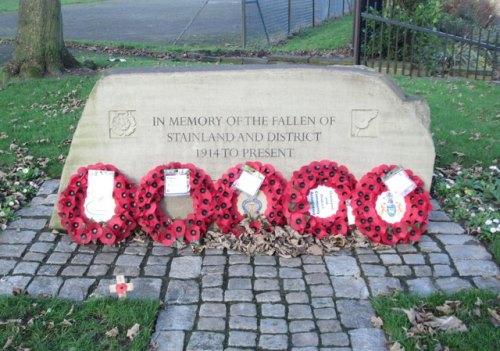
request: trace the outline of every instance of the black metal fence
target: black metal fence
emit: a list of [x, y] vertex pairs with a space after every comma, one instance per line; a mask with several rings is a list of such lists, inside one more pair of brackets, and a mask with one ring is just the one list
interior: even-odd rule
[[255, 47], [259, 47], [266, 46], [284, 39], [303, 28], [309, 27], [313, 27], [330, 18], [340, 17], [352, 13], [353, 10], [354, 0], [242, 0], [241, 23], [241, 46], [246, 47], [250, 46]]
[[443, 17], [432, 21], [423, 17], [411, 17], [396, 5], [396, 1], [384, 0], [375, 1], [371, 0], [356, 0], [355, 9], [354, 58], [356, 64], [361, 64], [377, 69], [382, 72], [414, 76], [458, 76], [470, 78], [500, 80], [499, 63], [500, 50], [499, 33], [498, 28], [484, 29], [471, 26], [453, 26]]

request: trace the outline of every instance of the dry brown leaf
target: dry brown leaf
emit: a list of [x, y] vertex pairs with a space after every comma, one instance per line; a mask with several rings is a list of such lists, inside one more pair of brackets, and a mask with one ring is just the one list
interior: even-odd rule
[[445, 303], [441, 306], [437, 306], [436, 309], [437, 310], [447, 315], [451, 314], [457, 311], [461, 304], [461, 301], [445, 301]]
[[321, 247], [317, 245], [312, 245], [307, 249], [307, 253], [311, 255], [323, 255], [323, 251]]
[[405, 349], [400, 343], [396, 341], [390, 348], [389, 351], [405, 351]]
[[455, 316], [437, 317], [432, 313], [427, 311], [422, 307], [407, 309], [393, 308], [393, 310], [405, 313], [413, 327], [407, 332], [408, 336], [412, 336], [420, 334], [428, 334], [433, 335], [437, 329], [449, 333], [454, 333], [467, 332], [467, 328], [463, 322]]
[[14, 296], [18, 296], [25, 295], [27, 294], [25, 290], [20, 288], [14, 288], [12, 289], [12, 293]]
[[380, 317], [376, 316], [372, 316], [371, 318], [371, 322], [374, 327], [379, 328], [381, 329], [383, 326], [383, 321]]
[[62, 325], [71, 326], [73, 325], [73, 322], [66, 319], [64, 319], [61, 323]]
[[0, 320], [0, 325], [17, 324], [23, 323], [21, 319], [10, 319], [5, 321]]
[[3, 351], [4, 350], [8, 349], [12, 344], [13, 342], [13, 337], [11, 336], [9, 336], [6, 342], [3, 347]]
[[66, 315], [66, 316], [70, 316], [74, 311], [74, 305], [72, 305], [69, 311]]
[[423, 323], [429, 326], [438, 330], [441, 330], [447, 333], [456, 333], [467, 332], [468, 330], [464, 323], [461, 320], [454, 316], [450, 316], [446, 317], [434, 317], [433, 320]]
[[492, 309], [488, 308], [487, 310], [491, 317], [490, 320], [493, 325], [497, 328], [498, 327], [500, 327], [500, 309]]
[[108, 338], [113, 338], [118, 336], [119, 335], [119, 331], [117, 327], [115, 327], [105, 333], [105, 336]]
[[127, 335], [126, 333], [127, 338], [128, 338], [132, 341], [137, 335], [138, 334], [140, 329], [140, 325], [137, 323], [131, 327], [131, 328], [127, 330]]

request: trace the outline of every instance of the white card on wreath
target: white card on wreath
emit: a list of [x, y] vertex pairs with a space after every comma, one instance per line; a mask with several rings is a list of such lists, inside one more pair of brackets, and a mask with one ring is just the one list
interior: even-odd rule
[[88, 218], [98, 222], [105, 222], [111, 219], [115, 213], [116, 204], [113, 197], [114, 179], [115, 171], [95, 170], [89, 170], [88, 175], [88, 181], [87, 194], [84, 205], [85, 214]]
[[351, 200], [346, 200], [345, 202], [346, 206], [348, 222], [348, 225], [355, 225], [355, 218], [351, 204]]
[[402, 167], [398, 166], [390, 172], [385, 176], [383, 177], [383, 181], [389, 190], [390, 192], [398, 194], [404, 197], [413, 191], [416, 187], [415, 182], [410, 179], [408, 175]]
[[242, 172], [239, 178], [233, 183], [232, 187], [233, 187], [251, 196], [256, 196], [259, 191], [262, 184], [265, 179], [265, 176], [251, 167], [246, 165], [242, 166]]
[[164, 169], [164, 196], [167, 197], [181, 196], [190, 195], [190, 169]]
[[310, 190], [307, 196], [307, 199], [310, 205], [309, 213], [313, 216], [321, 218], [327, 218], [333, 215], [338, 211], [339, 205], [339, 198], [337, 194], [334, 189], [329, 187], [320, 185], [317, 188]]

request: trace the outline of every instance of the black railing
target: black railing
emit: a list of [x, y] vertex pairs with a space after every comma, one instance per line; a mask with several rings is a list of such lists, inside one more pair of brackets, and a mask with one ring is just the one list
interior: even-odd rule
[[448, 30], [446, 21], [444, 17], [433, 21], [424, 18], [410, 17], [399, 8], [394, 5], [394, 1], [388, 1], [357, 0], [355, 9], [354, 54], [355, 63], [375, 68], [382, 72], [415, 76], [459, 76], [477, 79], [483, 79], [500, 80], [499, 63], [498, 65], [500, 47], [498, 28], [487, 29], [470, 26], [466, 28], [462, 26]]

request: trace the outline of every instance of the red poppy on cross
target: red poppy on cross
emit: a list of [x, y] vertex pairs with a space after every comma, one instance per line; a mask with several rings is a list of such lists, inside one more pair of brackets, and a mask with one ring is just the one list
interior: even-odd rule
[[119, 299], [124, 298], [126, 298], [127, 291], [133, 291], [134, 287], [132, 283], [126, 283], [125, 278], [123, 275], [117, 275], [116, 278], [116, 284], [111, 284], [109, 287], [111, 293], [117, 293]]

